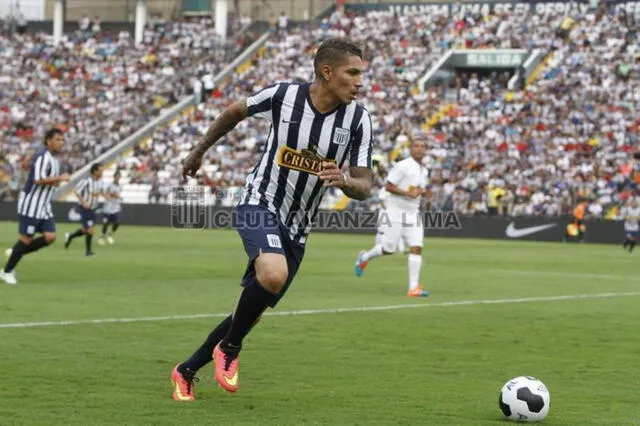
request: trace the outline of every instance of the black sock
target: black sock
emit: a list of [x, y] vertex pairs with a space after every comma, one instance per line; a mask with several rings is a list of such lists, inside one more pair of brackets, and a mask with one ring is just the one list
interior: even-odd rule
[[232, 316], [229, 315], [213, 329], [203, 344], [193, 353], [189, 359], [184, 362], [178, 367], [178, 371], [185, 376], [192, 375], [207, 364], [212, 361], [213, 350], [216, 346], [228, 332], [232, 321]]
[[221, 343], [228, 348], [228, 344], [235, 346], [241, 346], [242, 340], [248, 333], [267, 307], [273, 295], [263, 288], [258, 282], [254, 280], [249, 285], [245, 287], [238, 302], [231, 326], [227, 334]]
[[23, 255], [37, 251], [42, 248], [47, 246], [48, 245], [44, 237], [40, 237], [33, 240], [30, 245], [26, 246], [24, 250]]
[[73, 240], [75, 238], [83, 235], [84, 233], [85, 232], [81, 229], [79, 229], [74, 232], [74, 233], [69, 236], [69, 241]]
[[92, 236], [92, 234], [88, 234], [88, 232], [85, 237], [86, 248], [86, 252], [89, 253], [91, 252]]
[[117, 224], [113, 224], [112, 227], [112, 234], [115, 233], [119, 226], [119, 224], [115, 223]]
[[107, 233], [108, 227], [108, 223], [106, 223], [103, 225], [102, 236], [105, 236]]
[[629, 246], [630, 240], [628, 239], [626, 239], [623, 245], [623, 248], [627, 248], [628, 244]]
[[636, 244], [636, 242], [637, 241], [633, 240], [631, 242], [630, 240], [629, 252], [632, 252]]
[[4, 272], [9, 273], [13, 271], [20, 260], [24, 254], [27, 247], [22, 241], [18, 240], [12, 249], [12, 253], [4, 268]]

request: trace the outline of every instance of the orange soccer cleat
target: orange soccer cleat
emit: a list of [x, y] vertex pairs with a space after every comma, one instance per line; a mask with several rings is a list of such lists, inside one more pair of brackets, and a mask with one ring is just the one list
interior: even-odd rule
[[215, 372], [214, 376], [219, 385], [228, 392], [235, 393], [238, 389], [238, 356], [240, 348], [225, 351], [220, 348], [220, 343], [214, 348], [213, 357], [215, 364]]
[[171, 381], [173, 385], [174, 389], [172, 396], [173, 400], [178, 401], [195, 401], [194, 385], [194, 381], [198, 381], [196, 377], [189, 378], [184, 376], [178, 371], [178, 367], [180, 363], [173, 368], [171, 375]]
[[407, 296], [410, 297], [418, 297], [416, 298], [424, 297], [428, 297], [429, 295], [428, 291], [424, 290], [420, 284], [416, 287], [417, 288], [411, 289], [407, 292]]

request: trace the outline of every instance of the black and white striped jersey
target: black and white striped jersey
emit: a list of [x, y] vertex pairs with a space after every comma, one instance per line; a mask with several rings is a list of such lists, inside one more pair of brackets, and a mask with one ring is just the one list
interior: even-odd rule
[[103, 214], [113, 214], [121, 212], [121, 186], [113, 182], [106, 185], [104, 190], [105, 194], [110, 196], [109, 198], [105, 198], [103, 209]]
[[322, 198], [327, 188], [317, 176], [322, 169], [322, 161], [334, 161], [342, 168], [346, 160], [350, 166], [371, 168], [372, 128], [370, 115], [366, 109], [353, 101], [325, 114], [319, 113], [312, 104], [309, 90], [310, 84], [280, 83], [265, 88], [247, 99], [248, 114], [270, 120], [271, 127], [261, 159], [249, 175], [239, 204], [262, 205], [277, 215], [290, 231], [290, 238], [296, 242], [305, 243]]
[[100, 194], [102, 191], [103, 185], [100, 180], [95, 180], [90, 176], [83, 179], [76, 185], [75, 191], [82, 197], [84, 201], [88, 203], [90, 209], [94, 210], [98, 207]]
[[28, 177], [24, 187], [20, 194], [18, 202], [18, 214], [32, 218], [39, 219], [48, 219], [53, 217], [53, 213], [51, 207], [51, 201], [57, 188], [51, 185], [37, 185], [35, 182], [42, 179], [60, 176], [60, 168], [59, 161], [47, 150], [45, 149], [35, 154], [32, 160]]

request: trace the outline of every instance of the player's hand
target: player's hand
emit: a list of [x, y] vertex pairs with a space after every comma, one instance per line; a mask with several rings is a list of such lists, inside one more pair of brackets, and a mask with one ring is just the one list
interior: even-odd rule
[[182, 162], [183, 166], [182, 171], [182, 175], [185, 180], [187, 176], [194, 177], [202, 165], [202, 154], [198, 153], [194, 148]]
[[86, 202], [84, 202], [81, 204], [84, 209], [89, 209], [89, 204]]
[[58, 177], [59, 182], [62, 182], [69, 181], [71, 176], [67, 173], [64, 173]]
[[346, 183], [346, 178], [345, 174], [341, 171], [337, 164], [333, 162], [329, 162], [325, 161], [323, 164], [323, 169], [318, 175], [320, 179], [324, 181], [324, 185], [328, 187], [340, 187]]
[[420, 188], [413, 188], [408, 191], [407, 192], [407, 197], [411, 199], [415, 199], [422, 195], [422, 189]]

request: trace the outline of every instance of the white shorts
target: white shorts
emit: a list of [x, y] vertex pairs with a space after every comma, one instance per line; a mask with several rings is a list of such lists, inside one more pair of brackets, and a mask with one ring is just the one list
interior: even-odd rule
[[424, 229], [422, 221], [418, 212], [414, 213], [410, 213], [387, 210], [379, 219], [378, 234], [382, 245], [385, 252], [395, 252], [401, 240], [405, 242], [408, 247], [423, 247]]

